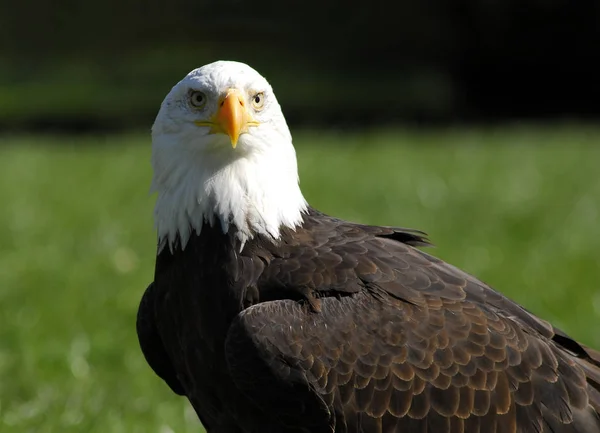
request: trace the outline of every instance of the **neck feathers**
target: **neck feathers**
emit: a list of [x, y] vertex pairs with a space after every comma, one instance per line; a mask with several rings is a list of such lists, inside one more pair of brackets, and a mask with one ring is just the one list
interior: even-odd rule
[[154, 171], [152, 190], [158, 193], [154, 214], [159, 240], [159, 253], [167, 244], [172, 252], [178, 240], [183, 250], [193, 233], [200, 234], [204, 222], [221, 229], [225, 233], [232, 231], [241, 242], [241, 247], [256, 235], [263, 235], [275, 240], [279, 238], [281, 227], [296, 228], [302, 221], [302, 215], [308, 207], [299, 187], [295, 152], [290, 144], [292, 152], [282, 155], [277, 152], [263, 153], [244, 152], [240, 149], [228, 149], [200, 155], [189, 149], [185, 152], [161, 147], [159, 143], [155, 143], [152, 160]]

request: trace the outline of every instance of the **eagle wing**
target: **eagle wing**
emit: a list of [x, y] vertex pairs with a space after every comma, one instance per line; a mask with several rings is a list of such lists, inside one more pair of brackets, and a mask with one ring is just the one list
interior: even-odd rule
[[[402, 231], [357, 225], [320, 217], [304, 231], [299, 231], [291, 244], [263, 257], [267, 264], [258, 285], [261, 302], [242, 311], [231, 326], [225, 347], [230, 372], [239, 389], [266, 411], [275, 411], [283, 424], [304, 431], [370, 432], [600, 432], [598, 385], [586, 377], [590, 371], [598, 376], [599, 367], [582, 346], [473, 277], [400, 241]], [[277, 300], [274, 293], [284, 294]]]
[[150, 283], [143, 295], [138, 310], [136, 324], [138, 339], [142, 352], [147, 362], [156, 374], [165, 381], [172, 391], [179, 395], [184, 395], [184, 390], [178, 378], [169, 356], [164, 346], [156, 325], [155, 305], [157, 294], [153, 283]]

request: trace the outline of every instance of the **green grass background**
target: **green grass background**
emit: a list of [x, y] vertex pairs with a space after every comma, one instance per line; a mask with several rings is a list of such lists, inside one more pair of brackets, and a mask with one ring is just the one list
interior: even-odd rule
[[[0, 397], [0, 432], [82, 432], [109, 433], [132, 432], [197, 432], [202, 430], [184, 399], [173, 395], [146, 365], [138, 346], [134, 323], [138, 302], [153, 274], [155, 237], [152, 218], [153, 199], [148, 193], [150, 178], [150, 147], [147, 133], [99, 137], [0, 137]], [[366, 223], [407, 226], [425, 230], [436, 245], [430, 252], [476, 275], [585, 343], [600, 348], [598, 331], [600, 301], [600, 129], [562, 125], [554, 128], [522, 127], [418, 133], [405, 130], [388, 130], [345, 135], [331, 132], [296, 132], [302, 191], [313, 206], [337, 216]]]

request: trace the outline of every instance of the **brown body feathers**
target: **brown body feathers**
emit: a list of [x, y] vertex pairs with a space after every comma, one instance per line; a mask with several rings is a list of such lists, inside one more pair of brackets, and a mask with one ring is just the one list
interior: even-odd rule
[[278, 243], [259, 238], [249, 241], [241, 252], [235, 237], [205, 226], [201, 235], [192, 238], [184, 251], [164, 251], [158, 256], [155, 279], [144, 295], [137, 319], [140, 344], [149, 363], [174, 391], [188, 397], [209, 433], [257, 432], [440, 433], [600, 433], [600, 366], [598, 353], [583, 346], [470, 275], [413, 247], [428, 244], [419, 232], [354, 224], [332, 218], [311, 209], [296, 232], [284, 230]]

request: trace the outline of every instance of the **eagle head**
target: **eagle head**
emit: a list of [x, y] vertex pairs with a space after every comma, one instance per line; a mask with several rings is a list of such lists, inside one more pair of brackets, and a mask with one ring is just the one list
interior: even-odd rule
[[278, 239], [282, 225], [294, 229], [302, 220], [302, 213], [308, 208], [299, 187], [296, 156], [291, 135], [280, 106], [270, 85], [263, 76], [246, 64], [230, 61], [217, 61], [193, 70], [174, 86], [163, 101], [152, 128], [152, 190], [158, 194], [154, 214], [159, 240], [159, 251], [167, 244], [172, 250], [178, 242], [183, 249], [193, 234], [199, 234], [204, 226], [216, 227], [225, 232], [233, 231], [243, 246], [246, 241], [259, 234]]

